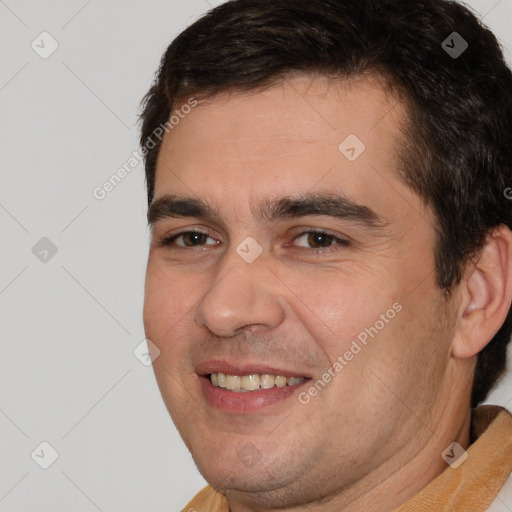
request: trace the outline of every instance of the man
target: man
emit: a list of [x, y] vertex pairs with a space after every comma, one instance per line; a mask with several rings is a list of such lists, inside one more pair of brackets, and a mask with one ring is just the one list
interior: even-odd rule
[[506, 192], [512, 181], [512, 78], [495, 38], [465, 7], [445, 0], [232, 0], [212, 10], [178, 36], [163, 56], [159, 73], [144, 102], [141, 142], [144, 150], [152, 240], [146, 276], [144, 319], [147, 338], [161, 352], [153, 367], [166, 407], [208, 485], [184, 508], [188, 511], [277, 511], [346, 512], [511, 510], [505, 501], [512, 464], [512, 417], [505, 408], [479, 405], [503, 373], [512, 325], [512, 209]]

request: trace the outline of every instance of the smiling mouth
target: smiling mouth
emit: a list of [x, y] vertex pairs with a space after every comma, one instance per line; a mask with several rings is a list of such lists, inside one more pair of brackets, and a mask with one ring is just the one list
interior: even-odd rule
[[283, 388], [287, 386], [295, 386], [307, 379], [304, 377], [286, 377], [281, 375], [261, 374], [253, 374], [241, 376], [227, 374], [218, 372], [220, 373], [212, 373], [207, 375], [210, 381], [213, 386], [227, 390], [241, 393], [262, 390], [271, 389], [275, 387], [279, 388]]

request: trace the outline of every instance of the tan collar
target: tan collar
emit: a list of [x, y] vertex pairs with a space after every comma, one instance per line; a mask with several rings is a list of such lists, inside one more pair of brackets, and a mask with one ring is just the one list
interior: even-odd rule
[[447, 512], [485, 512], [494, 500], [512, 471], [512, 416], [506, 409], [496, 406], [487, 405], [478, 407], [472, 411], [471, 434], [472, 443], [467, 450], [468, 457], [457, 469], [453, 469], [449, 466], [439, 476], [434, 479], [421, 491], [398, 508], [394, 512], [417, 512], [424, 511]]

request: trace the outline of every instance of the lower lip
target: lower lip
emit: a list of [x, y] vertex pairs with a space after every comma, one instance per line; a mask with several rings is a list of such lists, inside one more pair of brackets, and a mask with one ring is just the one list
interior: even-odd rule
[[244, 414], [258, 411], [266, 407], [286, 399], [293, 395], [297, 389], [307, 383], [308, 379], [292, 386], [274, 387], [269, 389], [244, 392], [236, 392], [227, 390], [213, 385], [208, 377], [204, 376], [200, 376], [201, 383], [204, 395], [211, 405], [223, 411]]

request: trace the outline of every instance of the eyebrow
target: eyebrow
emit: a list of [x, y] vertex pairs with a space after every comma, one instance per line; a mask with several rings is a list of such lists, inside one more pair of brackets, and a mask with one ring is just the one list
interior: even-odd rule
[[[308, 216], [326, 216], [353, 222], [375, 232], [381, 231], [390, 224], [384, 218], [368, 207], [357, 202], [345, 195], [329, 193], [309, 193], [294, 197], [286, 197], [265, 200], [253, 210], [255, 218], [262, 222], [274, 222], [278, 220], [298, 218]], [[200, 219], [221, 222], [221, 216], [213, 206], [206, 201], [202, 199], [167, 194], [155, 200], [149, 208], [147, 217], [149, 226], [152, 227], [159, 221], [166, 218], [185, 218], [192, 217]]]

